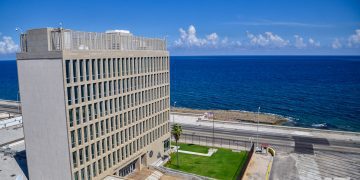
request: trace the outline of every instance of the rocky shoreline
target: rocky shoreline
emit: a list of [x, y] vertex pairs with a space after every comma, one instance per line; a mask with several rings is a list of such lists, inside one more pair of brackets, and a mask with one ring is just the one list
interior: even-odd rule
[[213, 113], [213, 119], [219, 120], [244, 122], [257, 123], [258, 121], [263, 124], [280, 125], [288, 121], [289, 120], [285, 117], [278, 115], [266, 113], [261, 113], [259, 114], [256, 112], [241, 111], [235, 110], [203, 110], [199, 109], [181, 108], [172, 108], [172, 112], [179, 113], [186, 113], [199, 114], [203, 115], [210, 112]]

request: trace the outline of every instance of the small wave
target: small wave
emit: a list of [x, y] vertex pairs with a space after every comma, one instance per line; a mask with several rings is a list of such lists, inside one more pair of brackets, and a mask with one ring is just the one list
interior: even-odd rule
[[326, 128], [327, 127], [327, 123], [320, 123], [318, 124], [313, 124], [310, 126], [317, 128]]

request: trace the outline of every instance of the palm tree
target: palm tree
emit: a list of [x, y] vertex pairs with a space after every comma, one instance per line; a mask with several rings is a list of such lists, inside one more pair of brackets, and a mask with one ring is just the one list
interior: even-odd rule
[[182, 127], [178, 124], [174, 124], [172, 128], [172, 131], [171, 132], [174, 138], [175, 138], [177, 150], [177, 166], [179, 166], [178, 150], [179, 149], [178, 146], [178, 141], [180, 138], [180, 136], [182, 132]]

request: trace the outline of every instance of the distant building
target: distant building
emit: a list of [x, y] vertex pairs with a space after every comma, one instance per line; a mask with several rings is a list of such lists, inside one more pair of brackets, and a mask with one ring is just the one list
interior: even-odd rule
[[21, 52], [17, 54], [18, 75], [22, 105], [27, 160], [30, 179], [38, 180], [43, 179], [101, 179], [109, 175], [124, 176], [136, 169], [140, 169], [153, 163], [167, 154], [170, 147], [169, 108], [169, 53], [166, 49], [166, 42], [162, 39], [153, 39], [133, 36], [129, 31], [119, 30], [112, 30], [105, 33], [80, 32], [66, 29], [54, 28], [32, 29], [21, 35]]

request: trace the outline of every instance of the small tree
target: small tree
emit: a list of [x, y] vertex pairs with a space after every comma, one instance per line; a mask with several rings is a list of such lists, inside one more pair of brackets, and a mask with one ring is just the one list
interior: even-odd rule
[[174, 124], [172, 128], [172, 131], [171, 132], [176, 142], [177, 152], [177, 166], [179, 166], [178, 150], [179, 149], [178, 146], [178, 141], [180, 138], [182, 131], [182, 127], [178, 124]]

